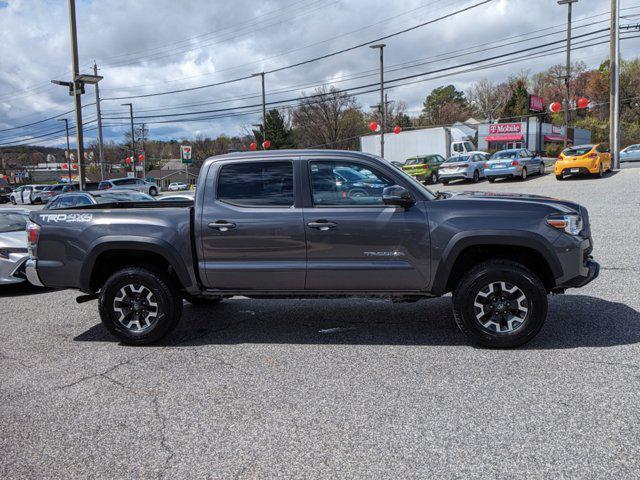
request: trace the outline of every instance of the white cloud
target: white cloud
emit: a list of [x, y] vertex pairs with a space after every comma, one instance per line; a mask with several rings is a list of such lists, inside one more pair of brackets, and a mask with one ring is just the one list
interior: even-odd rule
[[[160, 0], [97, 0], [77, 2], [80, 62], [87, 72], [95, 58], [105, 78], [101, 85], [102, 97], [149, 93], [205, 84], [284, 66], [381, 36], [428, 20], [470, 4], [475, 0], [436, 0], [391, 2], [387, 0], [290, 0], [282, 1]], [[61, 113], [73, 107], [65, 88], [49, 85], [51, 78], [67, 79], [70, 66], [67, 2], [48, 0], [7, 0], [6, 7], [0, 1], [0, 129]], [[553, 0], [497, 0], [474, 10], [385, 41], [385, 62], [389, 66], [471, 47], [563, 23], [566, 10]], [[335, 84], [345, 88], [376, 81], [377, 55], [367, 47], [267, 76], [267, 92], [295, 85], [333, 81], [371, 69], [372, 76]], [[406, 102], [410, 110], [417, 110], [430, 89], [449, 82], [462, 89], [481, 77], [501, 79], [524, 68], [534, 72], [563, 61], [562, 53], [547, 58], [524, 60], [520, 63], [484, 71], [455, 75], [389, 90], [389, 96]], [[168, 107], [178, 104], [204, 102], [259, 93], [259, 79], [177, 94], [132, 100], [138, 116], [159, 113], [145, 110]], [[152, 137], [178, 138], [200, 132], [211, 135], [242, 133], [245, 127], [258, 120], [259, 114], [194, 123], [150, 124]], [[436, 58], [437, 62], [386, 74], [389, 79], [514, 50], [534, 43], [508, 45], [498, 50], [490, 50], [450, 60]], [[609, 0], [585, 0], [573, 6], [577, 27], [581, 18], [608, 11]], [[607, 45], [575, 51], [574, 57], [595, 66], [609, 54]], [[104, 101], [104, 117], [122, 117], [128, 115], [122, 101]], [[260, 99], [247, 99], [170, 111], [205, 110], [256, 103]], [[634, 39], [623, 44], [625, 56], [636, 56], [640, 41]], [[360, 105], [367, 106], [378, 101], [375, 94], [359, 97]], [[106, 136], [120, 139], [125, 127], [106, 130]], [[268, 100], [296, 97], [299, 91], [268, 96]], [[44, 132], [57, 127], [47, 123], [29, 131]], [[562, 39], [562, 34], [547, 36], [544, 31], [539, 41]], [[93, 89], [89, 86], [82, 102], [93, 102]], [[608, 25], [604, 23], [576, 30], [582, 32]], [[86, 119], [94, 118], [92, 107], [85, 108]], [[0, 142], [12, 135], [16, 132], [0, 132]], [[112, 124], [118, 120], [105, 120], [105, 124]], [[606, 14], [594, 20], [607, 20]]]

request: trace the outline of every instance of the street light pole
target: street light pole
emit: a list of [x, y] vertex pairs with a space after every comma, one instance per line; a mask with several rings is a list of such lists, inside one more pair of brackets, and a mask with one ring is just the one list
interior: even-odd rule
[[130, 119], [131, 137], [131, 162], [133, 174], [134, 178], [138, 177], [137, 176], [135, 168], [135, 146], [134, 127], [133, 110], [132, 103], [121, 104], [121, 106], [129, 106]]
[[[100, 102], [99, 87], [97, 81], [95, 84], [96, 110], [97, 116], [98, 138], [98, 153], [99, 157], [100, 167], [101, 180], [104, 180], [105, 174], [105, 167], [103, 153], [103, 141], [102, 126], [101, 111]], [[93, 65], [94, 74], [97, 78], [97, 66], [94, 60], [94, 67]]]
[[609, 137], [610, 149], [612, 153], [612, 161], [614, 169], [620, 169], [619, 154], [620, 141], [619, 136], [620, 132], [619, 127], [619, 105], [620, 101], [619, 96], [620, 62], [619, 23], [619, 0], [611, 0], [610, 39], [610, 88]]
[[81, 86], [77, 80], [79, 73], [79, 66], [76, 21], [75, 0], [69, 0], [70, 35], [71, 37], [72, 57], [73, 85], [72, 85], [75, 104], [76, 129], [79, 183], [79, 190], [84, 190], [85, 179], [84, 176], [84, 158], [83, 135], [82, 107], [81, 102]]
[[565, 87], [565, 95], [566, 99], [564, 107], [564, 127], [565, 131], [564, 138], [564, 147], [567, 148], [569, 118], [570, 100], [571, 59], [571, 34], [572, 12], [572, 4], [579, 0], [558, 0], [557, 4], [562, 5], [566, 4], [568, 8], [567, 13], [567, 32], [566, 55]]
[[253, 77], [261, 76], [261, 83], [262, 105], [262, 111], [263, 133], [263, 141], [266, 140], [266, 105], [265, 82], [265, 75], [266, 74], [263, 72], [252, 74]]
[[70, 158], [69, 130], [68, 125], [68, 119], [64, 118], [62, 119], [57, 120], [60, 121], [64, 121], [65, 123], [66, 139], [66, 148], [65, 157], [67, 161], [68, 173], [69, 183], [71, 186], [72, 182], [72, 172]]
[[380, 110], [381, 114], [380, 137], [380, 145], [381, 157], [385, 158], [384, 157], [384, 141], [385, 127], [386, 107], [384, 99], [384, 50], [385, 44], [376, 44], [368, 46], [373, 49], [379, 49], [380, 59], [379, 61], [380, 65]]

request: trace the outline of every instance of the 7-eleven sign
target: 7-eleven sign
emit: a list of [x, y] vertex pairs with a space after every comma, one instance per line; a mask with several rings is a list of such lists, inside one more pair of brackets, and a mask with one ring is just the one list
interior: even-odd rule
[[192, 152], [192, 147], [187, 145], [182, 145], [181, 148], [181, 160], [183, 164], [191, 164], [193, 163]]

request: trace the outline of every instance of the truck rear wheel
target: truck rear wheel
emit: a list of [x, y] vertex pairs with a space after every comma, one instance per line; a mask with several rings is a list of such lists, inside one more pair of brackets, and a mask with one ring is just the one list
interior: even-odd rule
[[491, 260], [475, 266], [461, 278], [454, 292], [453, 299], [453, 308], [455, 321], [458, 327], [473, 343], [490, 348], [513, 348], [524, 344], [533, 339], [542, 327], [547, 315], [548, 305], [546, 291], [541, 281], [534, 273], [517, 263], [506, 260]]
[[142, 267], [127, 267], [112, 274], [102, 287], [99, 298], [99, 311], [104, 327], [123, 343], [134, 345], [144, 345], [156, 342], [165, 336], [178, 324], [182, 311], [182, 299], [179, 293], [166, 274]]

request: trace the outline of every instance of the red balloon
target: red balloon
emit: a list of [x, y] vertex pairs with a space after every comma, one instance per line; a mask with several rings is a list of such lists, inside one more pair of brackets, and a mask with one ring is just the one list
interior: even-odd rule
[[579, 97], [577, 104], [578, 108], [584, 109], [588, 107], [589, 105], [589, 99], [585, 98], [586, 97], [581, 97], [580, 99]]
[[396, 125], [393, 130], [394, 134], [399, 134], [402, 130], [402, 128], [398, 125]]
[[378, 123], [374, 121], [372, 121], [369, 125], [370, 130], [374, 132], [378, 130]]
[[126, 165], [127, 164], [131, 164], [132, 160], [131, 161], [131, 157], [127, 157], [125, 160]]
[[66, 163], [62, 165], [63, 170], [64, 169], [68, 169], [68, 163], [67, 165]]
[[74, 170], [78, 168], [77, 165], [78, 164], [73, 164], [72, 166], [72, 170], [73, 168]]
[[143, 154], [139, 154], [138, 156], [138, 160], [141, 162], [144, 161], [144, 157], [145, 158]]
[[256, 142], [252, 142], [249, 146], [249, 149], [253, 151], [257, 150], [257, 144]]
[[554, 102], [550, 104], [549, 108], [552, 112], [556, 113], [560, 111], [562, 107], [561, 103], [557, 102]]
[[263, 148], [265, 149], [269, 149], [271, 144], [269, 140], [265, 140], [262, 144]]

